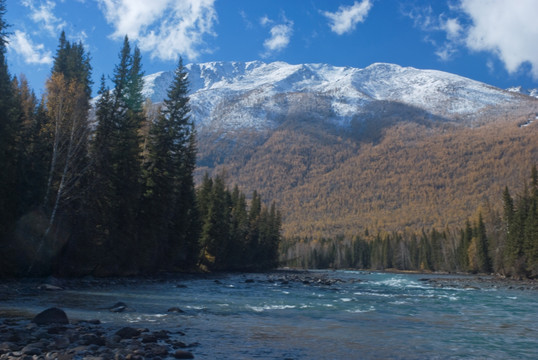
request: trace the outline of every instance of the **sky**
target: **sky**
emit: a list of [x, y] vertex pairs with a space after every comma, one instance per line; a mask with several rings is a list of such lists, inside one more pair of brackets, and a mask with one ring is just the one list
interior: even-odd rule
[[521, 86], [526, 89], [538, 87], [538, 0], [214, 0], [7, 0], [5, 20], [9, 24], [8, 65], [12, 75], [24, 74], [37, 94], [42, 94], [52, 65], [61, 31], [65, 30], [68, 41], [82, 42], [92, 59], [94, 92], [102, 75], [111, 78], [125, 34], [142, 51], [143, 69], [146, 74], [175, 69], [179, 56], [185, 63], [217, 61], [283, 61], [291, 64], [318, 63], [362, 68], [379, 61], [423, 69], [434, 69], [450, 72], [502, 88]]

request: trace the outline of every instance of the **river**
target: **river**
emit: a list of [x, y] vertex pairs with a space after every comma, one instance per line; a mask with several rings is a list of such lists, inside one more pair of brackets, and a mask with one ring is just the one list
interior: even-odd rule
[[[382, 273], [354, 271], [316, 271], [311, 272], [278, 272], [263, 274], [223, 274], [211, 276], [171, 276], [158, 278], [112, 279], [105, 280], [89, 279], [64, 281], [64, 291], [37, 291], [34, 280], [27, 280], [12, 287], [5, 283], [0, 303], [0, 315], [15, 312], [31, 316], [50, 306], [62, 307], [71, 319], [100, 319], [104, 325], [128, 325], [185, 332], [184, 341], [200, 343], [193, 350], [196, 359], [481, 359], [538, 359], [538, 292], [511, 286], [500, 286], [494, 281], [473, 282], [472, 276], [464, 282], [448, 275], [427, 275]], [[119, 314], [105, 309], [119, 301], [126, 303], [129, 309]], [[183, 309], [183, 313], [167, 312], [172, 307]]]

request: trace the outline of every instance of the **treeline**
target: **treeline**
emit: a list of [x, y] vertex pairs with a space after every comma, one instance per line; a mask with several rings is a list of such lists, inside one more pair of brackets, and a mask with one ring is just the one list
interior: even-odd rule
[[0, 163], [2, 167], [0, 174], [0, 275], [41, 275], [55, 273], [66, 275], [120, 275], [187, 270], [264, 269], [276, 265], [281, 218], [274, 206], [268, 209], [255, 192], [250, 202], [237, 188], [229, 192], [221, 177], [206, 180], [196, 192], [193, 175], [196, 164], [196, 132], [190, 115], [187, 74], [180, 59], [164, 103], [158, 107], [146, 101], [142, 95], [143, 75], [140, 51], [125, 38], [111, 80], [113, 86], [108, 88], [106, 78], [102, 77], [95, 105], [91, 104], [91, 59], [81, 43], [71, 43], [61, 34], [52, 69], [42, 98], [38, 99], [23, 76], [11, 78], [6, 61], [7, 25], [4, 21], [5, 1], [0, 0]]
[[502, 216], [488, 206], [479, 210], [474, 220], [468, 220], [463, 228], [453, 231], [447, 229], [440, 231], [434, 229], [418, 233], [410, 231], [371, 235], [367, 230], [363, 235], [348, 239], [344, 237], [315, 239], [307, 238], [294, 238], [284, 239], [281, 244], [281, 262], [290, 266], [308, 268], [335, 268], [384, 269], [483, 273], [495, 273], [507, 276], [537, 278], [538, 273], [538, 176], [535, 165], [531, 172], [531, 184], [513, 200], [507, 187], [503, 194], [504, 209]]
[[278, 265], [279, 247], [281, 223], [281, 215], [273, 203], [270, 208], [263, 206], [261, 199], [254, 190], [249, 208], [244, 194], [240, 192], [237, 186], [231, 191], [225, 188], [223, 177], [218, 175], [215, 179], [208, 178], [207, 174], [198, 190], [198, 201], [202, 221], [202, 232], [200, 237], [202, 250], [201, 266], [214, 270], [258, 270], [274, 268]]

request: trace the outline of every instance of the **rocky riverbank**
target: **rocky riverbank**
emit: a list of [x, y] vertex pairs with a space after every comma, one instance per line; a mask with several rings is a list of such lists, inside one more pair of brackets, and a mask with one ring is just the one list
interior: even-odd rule
[[466, 276], [464, 277], [425, 277], [420, 279], [420, 281], [429, 283], [430, 285], [435, 287], [458, 288], [475, 289], [473, 290], [501, 289], [538, 291], [538, 281], [533, 279], [518, 279], [504, 278], [496, 276]]
[[100, 320], [91, 320], [69, 321], [66, 314], [61, 309], [51, 308], [37, 315], [31, 320], [16, 317], [0, 319], [0, 359], [49, 360], [56, 359], [60, 360], [81, 359], [93, 360], [118, 359], [194, 359], [192, 351], [198, 344], [186, 344], [179, 339], [186, 334], [180, 331], [158, 330], [150, 330], [146, 328], [128, 327], [117, 327], [101, 324]]

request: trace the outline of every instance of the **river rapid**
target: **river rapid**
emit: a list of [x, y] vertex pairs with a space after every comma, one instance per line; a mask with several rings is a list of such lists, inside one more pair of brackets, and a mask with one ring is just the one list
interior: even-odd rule
[[[38, 291], [39, 280], [0, 283], [0, 316], [32, 316], [51, 306], [61, 307], [71, 319], [98, 319], [106, 326], [128, 326], [170, 330], [186, 333], [182, 341], [199, 344], [192, 351], [196, 359], [532, 359], [538, 359], [538, 290], [516, 286], [509, 286], [490, 279], [444, 275], [431, 275], [376, 273], [356, 271], [323, 271], [303, 272], [284, 271], [259, 274], [184, 275], [154, 278], [65, 280], [61, 282], [62, 291]], [[122, 312], [112, 312], [107, 309], [120, 300], [129, 306]], [[169, 312], [170, 308], [179, 308], [184, 312]]]

